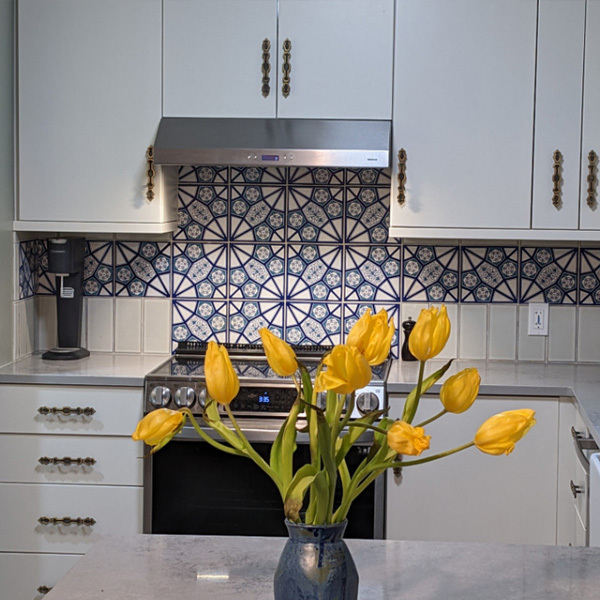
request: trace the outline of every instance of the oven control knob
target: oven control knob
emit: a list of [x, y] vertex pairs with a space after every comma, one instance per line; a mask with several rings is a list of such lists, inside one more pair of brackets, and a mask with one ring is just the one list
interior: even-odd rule
[[183, 386], [178, 389], [175, 393], [175, 404], [179, 407], [191, 407], [194, 402], [195, 398], [195, 392], [193, 388], [187, 386]]
[[365, 415], [373, 411], [378, 409], [379, 405], [379, 398], [375, 393], [371, 392], [364, 392], [359, 394], [356, 400], [356, 405], [358, 409], [361, 414]]
[[202, 408], [205, 408], [207, 396], [207, 392], [205, 387], [201, 387], [198, 392], [198, 396], [197, 397], [199, 406]]
[[165, 407], [169, 402], [171, 398], [171, 393], [169, 388], [164, 386], [155, 386], [151, 391], [149, 397], [150, 402], [154, 407], [158, 408]]

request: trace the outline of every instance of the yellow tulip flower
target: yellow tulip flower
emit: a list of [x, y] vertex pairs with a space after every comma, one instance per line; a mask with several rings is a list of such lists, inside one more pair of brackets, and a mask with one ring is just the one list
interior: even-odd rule
[[529, 430], [536, 422], [534, 417], [535, 413], [532, 409], [518, 409], [504, 412], [494, 415], [483, 423], [477, 431], [473, 441], [476, 447], [482, 452], [493, 455], [510, 454], [513, 450], [516, 444]]
[[422, 310], [412, 331], [409, 338], [409, 349], [415, 358], [421, 361], [429, 360], [439, 354], [444, 347], [449, 337], [451, 326], [447, 314], [446, 307], [442, 304], [440, 310], [432, 306], [431, 308]]
[[387, 443], [390, 448], [400, 454], [407, 455], [416, 456], [420, 455], [422, 451], [428, 449], [431, 436], [425, 435], [425, 430], [421, 427], [414, 427], [404, 421], [397, 420], [393, 423], [387, 433]]
[[481, 378], [476, 368], [466, 368], [447, 379], [440, 391], [440, 399], [446, 411], [457, 414], [465, 411], [470, 408], [478, 395]]
[[261, 328], [259, 331], [268, 363], [275, 373], [283, 377], [288, 377], [295, 373], [298, 368], [298, 365], [295, 353], [289, 344], [274, 334], [267, 328]]
[[388, 322], [388, 318], [386, 310], [382, 309], [372, 318], [373, 326], [366, 349], [362, 353], [371, 367], [380, 364], [388, 357], [395, 329], [393, 319]]
[[330, 354], [326, 356], [323, 362], [327, 369], [320, 372], [315, 383], [315, 391], [319, 392], [331, 390], [341, 394], [349, 394], [367, 385], [371, 379], [371, 370], [366, 360], [356, 346], [336, 345]]
[[138, 424], [132, 436], [133, 440], [138, 441], [143, 441], [148, 445], [153, 447], [151, 452], [154, 453], [168, 443], [182, 428], [186, 417], [180, 412], [165, 408], [161, 408], [153, 411], [146, 415]]
[[206, 353], [204, 371], [208, 395], [220, 404], [229, 405], [239, 392], [239, 380], [234, 370], [226, 348], [210, 340]]
[[373, 318], [371, 315], [371, 310], [368, 308], [353, 326], [348, 334], [345, 345], [357, 347], [361, 353], [364, 353], [369, 343], [374, 324]]

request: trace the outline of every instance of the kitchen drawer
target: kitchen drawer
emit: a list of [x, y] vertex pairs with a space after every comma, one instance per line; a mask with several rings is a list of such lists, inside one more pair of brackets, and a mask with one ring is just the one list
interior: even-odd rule
[[0, 558], [0, 577], [1, 587], [0, 598], [8, 600], [42, 600], [45, 596], [38, 592], [38, 588], [44, 586], [49, 588], [55, 585], [81, 557], [80, 555], [1, 553]]
[[[0, 551], [23, 552], [45, 552], [71, 554], [84, 553], [103, 535], [109, 534], [128, 535], [142, 532], [142, 487], [64, 485], [44, 484], [5, 484], [0, 484], [0, 503], [4, 517], [0, 521]], [[95, 525], [43, 525], [38, 522], [39, 517], [58, 518], [94, 518]]]
[[[125, 437], [55, 435], [29, 435], [5, 434], [0, 436], [0, 454], [3, 458], [0, 462], [0, 482], [17, 483], [56, 483], [110, 485], [143, 485], [143, 445]], [[39, 463], [42, 458], [75, 459], [94, 459], [95, 463], [90, 465]]]
[[[138, 420], [142, 417], [143, 395], [142, 388], [131, 388], [80, 386], [4, 385], [0, 385], [0, 433], [42, 433], [65, 434], [129, 435], [134, 431]], [[89, 408], [94, 411], [92, 415], [79, 414], [52, 414], [52, 409], [63, 409], [82, 409]], [[41, 414], [39, 410], [51, 409], [49, 414]]]

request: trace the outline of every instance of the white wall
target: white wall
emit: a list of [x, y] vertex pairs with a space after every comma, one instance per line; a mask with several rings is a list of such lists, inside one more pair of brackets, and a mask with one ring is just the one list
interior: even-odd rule
[[13, 87], [14, 73], [13, 28], [15, 4], [14, 0], [0, 0], [0, 165], [0, 364], [4, 364], [13, 359], [13, 267], [14, 263], [13, 254], [14, 247], [12, 230], [14, 187], [14, 155], [13, 150], [14, 108]]

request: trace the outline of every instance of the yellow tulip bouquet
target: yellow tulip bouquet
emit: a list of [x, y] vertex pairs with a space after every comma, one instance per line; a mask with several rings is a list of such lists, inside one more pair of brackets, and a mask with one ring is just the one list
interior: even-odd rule
[[[239, 382], [225, 347], [209, 342], [204, 367], [208, 399], [201, 420], [219, 436], [215, 440], [199, 424], [188, 407], [176, 411], [163, 408], [154, 410], [140, 421], [132, 437], [150, 445], [152, 454], [166, 445], [183, 427], [187, 419], [206, 442], [224, 452], [250, 458], [273, 480], [282, 498], [285, 517], [293, 522], [320, 525], [345, 521], [352, 502], [387, 468], [406, 467], [442, 458], [473, 446], [485, 453], [495, 455], [508, 454], [535, 423], [534, 411], [530, 409], [513, 410], [495, 415], [482, 424], [471, 441], [461, 446], [433, 455], [406, 461], [405, 456], [418, 456], [429, 448], [430, 437], [425, 432], [424, 426], [447, 413], [462, 413], [470, 407], [478, 396], [480, 377], [476, 369], [467, 368], [448, 378], [440, 388], [441, 411], [426, 421], [413, 425], [421, 396], [443, 377], [452, 361], [425, 378], [426, 362], [441, 352], [450, 336], [450, 323], [444, 305], [422, 310], [409, 338], [409, 350], [420, 362], [417, 384], [406, 398], [401, 421], [386, 417], [388, 409], [376, 410], [357, 419], [350, 419], [354, 407], [355, 391], [364, 387], [371, 381], [371, 367], [382, 363], [388, 356], [394, 332], [394, 323], [383, 309], [373, 316], [368, 309], [351, 329], [345, 344], [335, 346], [321, 358], [313, 382], [307, 368], [296, 356], [292, 347], [265, 328], [259, 331], [269, 366], [280, 376], [293, 378], [297, 391], [297, 397], [279, 431], [267, 461], [256, 452], [238, 425], [229, 405], [239, 392]], [[352, 473], [346, 465], [345, 456], [366, 431], [372, 431], [372, 443], [368, 454]], [[310, 462], [294, 470], [293, 460], [300, 423], [309, 436]], [[334, 494], [339, 480], [342, 490], [341, 502], [335, 506]], [[222, 419], [217, 404], [224, 405], [227, 419]], [[324, 406], [316, 401], [320, 393], [327, 395]]]

